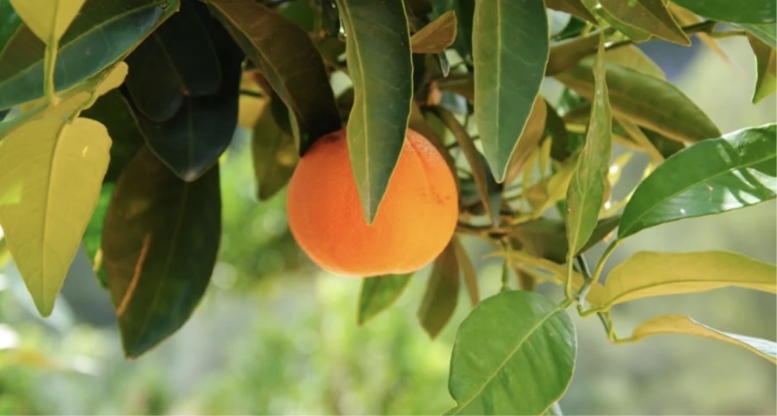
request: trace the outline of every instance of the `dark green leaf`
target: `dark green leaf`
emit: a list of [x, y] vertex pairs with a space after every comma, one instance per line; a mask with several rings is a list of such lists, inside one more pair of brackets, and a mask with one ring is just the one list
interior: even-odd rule
[[266, 200], [272, 197], [287, 184], [298, 161], [298, 157], [292, 136], [285, 131], [277, 120], [288, 120], [288, 111], [277, 94], [273, 94], [270, 102], [257, 122], [253, 130], [252, 153], [253, 157], [254, 171], [258, 187], [258, 200]]
[[144, 138], [138, 126], [129, 104], [118, 90], [113, 90], [99, 98], [92, 107], [83, 112], [81, 116], [99, 121], [107, 128], [113, 144], [110, 149], [110, 163], [104, 179], [105, 183], [115, 182], [126, 166], [144, 142]]
[[777, 52], [771, 47], [752, 34], [748, 33], [747, 37], [756, 58], [757, 78], [753, 99], [753, 103], [757, 103], [777, 90]]
[[180, 328], [187, 320], [204, 294], [215, 264], [221, 230], [221, 205], [218, 165], [194, 182], [185, 182], [170, 172], [145, 146], [135, 156], [117, 182], [107, 215], [103, 232], [103, 265], [107, 274], [113, 302], [117, 313], [125, 354], [129, 357], [137, 357], [161, 342]]
[[613, 0], [600, 0], [599, 2], [602, 7], [609, 12], [612, 17], [625, 24], [638, 28], [647, 32], [656, 37], [690, 47], [691, 42], [669, 12], [663, 0], [637, 0], [633, 1]]
[[108, 289], [109, 287], [104, 268], [102, 266], [102, 254], [100, 251], [105, 220], [114, 188], [114, 183], [107, 183], [103, 185], [97, 205], [90, 221], [87, 226], [82, 242], [84, 248], [87, 256], [92, 263], [95, 274], [101, 287]]
[[509, 162], [506, 176], [505, 177], [505, 183], [510, 185], [523, 171], [525, 165], [529, 159], [535, 152], [545, 136], [545, 130], [547, 115], [547, 107], [545, 101], [541, 95], [538, 95], [535, 101], [525, 127], [514, 150]]
[[[562, 220], [541, 218], [537, 220], [520, 224], [511, 228], [510, 233], [521, 245], [524, 250], [536, 257], [545, 258], [559, 264], [565, 263], [568, 256], [568, 243], [566, 235], [566, 223]], [[578, 252], [583, 253], [603, 240], [619, 225], [620, 217], [616, 216], [599, 220], [591, 236], [584, 246]]]
[[546, 121], [545, 123], [547, 132], [550, 134], [552, 142], [551, 145], [551, 157], [557, 161], [562, 162], [572, 155], [572, 150], [569, 136], [563, 119], [558, 114], [554, 108], [546, 101]]
[[404, 143], [413, 94], [412, 81], [413, 71], [408, 28], [403, 1], [377, 2], [370, 0], [338, 0], [340, 15], [345, 27], [347, 44], [346, 52], [350, 75], [354, 86], [355, 99], [347, 129], [350, 159], [365, 216], [368, 223], [373, 222]]
[[[720, 136], [720, 131], [704, 112], [671, 83], [619, 65], [606, 63], [606, 75], [612, 109], [614, 114], [629, 119], [642, 126], [658, 132], [671, 139], [688, 142], [692, 142]], [[591, 59], [586, 59], [569, 71], [555, 76], [557, 79], [582, 96], [588, 99], [593, 98], [594, 84]]]
[[665, 159], [684, 149], [685, 145], [681, 142], [669, 139], [662, 135], [645, 128], [640, 129], [658, 151]]
[[1, 123], [9, 112], [11, 110], [0, 110], [0, 121]]
[[546, 0], [546, 4], [548, 8], [565, 12], [577, 16], [594, 24], [598, 24], [595, 18], [580, 0]]
[[624, 23], [616, 18], [601, 6], [598, 0], [581, 0], [590, 11], [597, 16], [602, 21], [608, 24], [636, 43], [649, 40], [651, 36], [649, 33], [638, 28]]
[[448, 389], [458, 405], [450, 414], [502, 414], [541, 415], [561, 398], [570, 383], [575, 363], [577, 341], [573, 324], [563, 309], [541, 295], [525, 291], [505, 291], [482, 301], [460, 325], [453, 348]]
[[575, 171], [567, 191], [566, 204], [567, 235], [569, 244], [568, 262], [582, 248], [589, 239], [597, 224], [598, 215], [604, 201], [605, 186], [612, 147], [612, 116], [608, 96], [608, 89], [605, 76], [604, 55], [604, 37], [601, 35], [598, 53], [594, 65], [595, 91], [592, 101], [592, 108], [584, 146]]
[[455, 12], [453, 11], [448, 11], [430, 23], [414, 34], [411, 38], [411, 48], [413, 53], [440, 53], [445, 51], [454, 41], [456, 37], [457, 22]]
[[184, 97], [196, 97], [214, 94], [219, 90], [221, 75], [218, 59], [206, 27], [199, 15], [196, 7], [203, 7], [207, 15], [207, 7], [196, 1], [184, 0], [178, 13], [174, 14], [133, 51], [125, 60], [131, 69], [126, 80], [127, 88], [138, 110], [149, 119], [156, 121], [163, 121], [172, 118], [184, 102]]
[[338, 36], [341, 28], [336, 2], [335, 0], [320, 0], [320, 3], [322, 11], [322, 24], [328, 37], [334, 37]]
[[11, 39], [14, 37], [21, 28], [23, 23], [21, 19], [10, 4], [10, 1], [0, 1], [0, 56], [2, 56]]
[[[57, 92], [68, 88], [110, 66], [126, 54], [177, 7], [178, 1], [160, 0], [88, 0], [59, 43], [54, 79]], [[0, 110], [43, 96], [43, 62], [45, 45], [23, 24], [18, 30], [13, 31], [5, 42], [0, 37]], [[0, 10], [1, 36], [8, 36], [5, 31], [11, 31], [12, 24], [6, 29], [7, 10]]]
[[171, 119], [163, 122], [154, 122], [141, 114], [136, 114], [141, 128], [152, 151], [181, 178], [187, 181], [192, 181], [198, 178], [214, 164], [230, 143], [237, 127], [242, 54], [218, 22], [213, 19], [207, 24], [220, 61], [222, 77], [220, 88], [217, 94], [197, 97], [185, 97], [182, 106]]
[[362, 284], [359, 302], [357, 321], [359, 325], [363, 325], [371, 319], [394, 304], [404, 291], [412, 276], [412, 274], [393, 275], [381, 276], [364, 279]]
[[701, 16], [716, 20], [739, 23], [750, 23], [755, 24], [774, 23], [777, 12], [777, 8], [776, 3], [772, 0], [751, 0], [743, 1], [721, 0], [673, 0], [673, 2]]
[[549, 52], [547, 15], [543, 3], [538, 1], [492, 0], [476, 2], [473, 39], [475, 76], [475, 115], [485, 155], [491, 170], [498, 182], [504, 181], [511, 156], [529, 117], [543, 80]]
[[257, 65], [272, 87], [288, 107], [292, 118], [292, 129], [300, 154], [304, 153], [317, 138], [341, 128], [340, 118], [321, 56], [306, 32], [284, 17], [261, 4], [252, 0], [209, 0], [219, 18], [252, 62]]
[[618, 238], [625, 238], [649, 227], [686, 218], [715, 214], [756, 204], [773, 199], [777, 190], [777, 169], [775, 165], [777, 140], [777, 130], [773, 124], [731, 132], [721, 138], [703, 141], [695, 144], [669, 158], [639, 185], [624, 210], [619, 229]]
[[418, 312], [418, 317], [424, 329], [431, 338], [435, 338], [448, 322], [454, 313], [457, 304], [460, 284], [459, 269], [454, 243], [449, 243], [435, 261], [424, 296]]

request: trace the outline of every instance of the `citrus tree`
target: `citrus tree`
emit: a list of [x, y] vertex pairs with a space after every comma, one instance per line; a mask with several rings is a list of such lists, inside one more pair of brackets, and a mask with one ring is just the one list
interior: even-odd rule
[[[0, 219], [5, 243], [41, 316], [49, 316], [76, 251], [83, 246], [102, 285], [111, 293], [126, 356], [136, 358], [174, 334], [189, 318], [207, 288], [218, 255], [221, 232], [220, 158], [227, 156], [237, 126], [253, 130], [253, 158], [260, 205], [288, 185], [288, 221], [299, 246], [318, 265], [337, 274], [363, 277], [356, 319], [361, 325], [394, 303], [416, 271], [432, 263], [427, 290], [418, 312], [420, 323], [432, 338], [449, 322], [461, 291], [467, 292], [472, 310], [459, 326], [450, 363], [449, 392], [457, 404], [449, 413], [504, 414], [553, 414], [574, 373], [577, 341], [570, 314], [599, 319], [610, 342], [634, 342], [658, 334], [688, 334], [728, 342], [776, 363], [776, 343], [715, 329], [686, 316], [658, 314], [625, 336], [614, 333], [612, 307], [647, 297], [707, 291], [730, 286], [775, 293], [775, 266], [728, 251], [638, 252], [604, 275], [605, 263], [620, 243], [646, 229], [682, 219], [723, 213], [774, 199], [777, 188], [775, 123], [724, 133], [634, 45], [658, 39], [689, 46], [693, 36], [719, 51], [716, 38], [744, 35], [753, 49], [756, 80], [753, 103], [775, 93], [775, 3], [771, 0], [325, 0], [0, 0]], [[482, 293], [461, 235], [486, 240], [504, 263], [499, 293]], [[611, 191], [634, 153], [645, 153], [650, 161], [639, 184], [625, 198], [615, 199]], [[539, 284], [559, 285], [565, 294], [559, 303], [534, 292]], [[559, 99], [542, 96], [541, 85], [554, 82], [563, 87]], [[600, 259], [587, 259], [585, 252], [602, 241], [607, 247]]]

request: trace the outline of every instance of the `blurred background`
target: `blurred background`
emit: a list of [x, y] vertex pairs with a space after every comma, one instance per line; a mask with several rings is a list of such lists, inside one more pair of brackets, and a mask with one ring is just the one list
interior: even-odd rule
[[[454, 319], [436, 340], [430, 340], [415, 318], [429, 272], [428, 268], [416, 274], [398, 303], [361, 328], [356, 323], [356, 307], [361, 281], [323, 273], [301, 255], [289, 233], [285, 216], [285, 192], [264, 203], [257, 203], [250, 154], [250, 133], [241, 129], [222, 162], [224, 229], [220, 255], [207, 295], [184, 328], [154, 350], [134, 361], [124, 360], [108, 293], [98, 286], [86, 257], [80, 253], [67, 279], [53, 315], [46, 320], [39, 318], [12, 261], [0, 272], [0, 414], [439, 414], [455, 405], [447, 391], [448, 364], [456, 328], [471, 309], [463, 291]], [[658, 336], [630, 345], [610, 345], [598, 320], [576, 318], [579, 345], [576, 374], [560, 407], [567, 414], [775, 414], [775, 365], [745, 350], [715, 341], [687, 336]], [[668, 77], [713, 118], [724, 132], [775, 121], [774, 95], [756, 106], [750, 104], [756, 62], [745, 38], [729, 38], [719, 42], [732, 61], [728, 62], [695, 39], [691, 49], [660, 42], [648, 42], [641, 48], [664, 69]], [[730, 249], [767, 262], [775, 263], [775, 206], [773, 202], [718, 216], [672, 223], [648, 230], [627, 241], [610, 259], [608, 269], [638, 250], [683, 251]], [[682, 313], [717, 329], [775, 340], [775, 296], [746, 290], [726, 289], [705, 293], [644, 300], [618, 306], [612, 313], [620, 336], [627, 336], [638, 323], [661, 313]], [[482, 296], [497, 293], [500, 284], [501, 259], [481, 259], [490, 249], [483, 242], [463, 239], [478, 271]], [[648, 159], [637, 155], [627, 167], [618, 187], [626, 194], [641, 175]], [[543, 91], [551, 100], [560, 87], [548, 79]], [[558, 298], [559, 288], [540, 286], [539, 291]], [[595, 247], [586, 256], [595, 263], [603, 247]]]

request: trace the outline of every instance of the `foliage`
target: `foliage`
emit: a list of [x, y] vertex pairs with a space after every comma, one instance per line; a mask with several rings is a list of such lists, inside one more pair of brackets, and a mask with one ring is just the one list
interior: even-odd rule
[[[696, 35], [714, 48], [717, 37], [746, 36], [753, 50], [757, 80], [752, 96], [755, 103], [775, 92], [775, 7], [772, 1], [683, 0], [561, 0], [533, 1], [417, 0], [378, 2], [363, 0], [280, 1], [228, 0], [49, 0], [46, 7], [30, 7], [24, 0], [0, 1], [0, 219], [5, 243], [41, 316], [48, 316], [82, 240], [96, 273], [111, 293], [126, 356], [135, 358], [177, 332], [199, 304], [214, 272], [223, 230], [244, 227], [222, 221], [222, 200], [231, 197], [218, 178], [239, 122], [254, 131], [253, 154], [259, 200], [265, 201], [284, 187], [297, 161], [316, 139], [347, 124], [350, 158], [366, 221], [374, 220], [409, 127], [425, 135], [443, 154], [458, 178], [460, 209], [457, 233], [435, 263], [417, 314], [421, 325], [434, 338], [455, 313], [460, 290], [467, 290], [473, 308], [456, 333], [448, 387], [457, 404], [449, 413], [547, 413], [564, 394], [574, 370], [578, 339], [569, 312], [574, 304], [580, 317], [599, 316], [610, 342], [635, 342], [650, 335], [672, 333], [708, 337], [745, 348], [770, 361], [777, 360], [775, 342], [712, 328], [680, 314], [659, 315], [637, 327], [630, 338], [616, 335], [610, 307], [638, 299], [736, 286], [774, 294], [775, 267], [732, 252], [637, 253], [604, 275], [606, 262], [622, 242], [648, 228], [688, 218], [718, 214], [776, 199], [777, 128], [772, 123], [725, 133], [633, 45], [659, 38], [685, 46]], [[481, 293], [467, 251], [458, 239], [465, 234], [487, 241], [504, 261], [500, 291]], [[359, 323], [364, 323], [396, 302], [412, 275], [366, 278], [358, 303]], [[651, 161], [642, 182], [625, 198], [615, 201], [612, 190], [629, 158], [612, 158], [616, 147], [648, 155]], [[532, 291], [542, 283], [565, 286], [565, 299], [558, 303]], [[584, 253], [601, 240], [610, 244], [590, 271]], [[544, 82], [564, 85], [559, 101], [540, 94]], [[511, 270], [518, 279], [518, 290], [512, 289]], [[241, 262], [256, 252], [247, 246]]]

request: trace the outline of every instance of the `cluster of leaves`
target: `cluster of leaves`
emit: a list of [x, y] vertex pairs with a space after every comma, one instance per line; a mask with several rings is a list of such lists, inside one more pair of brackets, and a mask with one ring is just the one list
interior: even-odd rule
[[[136, 358], [184, 325], [206, 289], [217, 255], [222, 226], [218, 160], [229, 146], [238, 123], [253, 130], [253, 153], [259, 200], [267, 200], [285, 186], [298, 159], [316, 139], [347, 124], [350, 157], [366, 220], [374, 220], [409, 127], [425, 135], [447, 159], [461, 193], [458, 233], [434, 263], [418, 318], [432, 338], [446, 325], [455, 309], [462, 279], [474, 309], [459, 328], [451, 360], [450, 393], [458, 404], [450, 413], [542, 414], [551, 410], [571, 381], [576, 355], [576, 333], [567, 311], [575, 303], [581, 316], [599, 316], [612, 342], [633, 342], [654, 334], [685, 333], [716, 339], [747, 348], [773, 362], [777, 361], [774, 342], [716, 330], [681, 315], [660, 315], [640, 325], [625, 340], [614, 333], [610, 311], [614, 305], [646, 297], [706, 291], [731, 285], [775, 293], [775, 266], [729, 252], [637, 253], [600, 280], [607, 258], [621, 242], [645, 229], [680, 219], [721, 213], [775, 199], [777, 131], [773, 123], [723, 134], [702, 110], [666, 79], [662, 71], [634, 46], [658, 38], [688, 46], [693, 35], [717, 50], [716, 37], [747, 36], [757, 61], [754, 103], [775, 92], [775, 3], [770, 0], [597, 0], [391, 0], [254, 1], [245, 0], [0, 0], [0, 120], [0, 221], [7, 246], [42, 316], [50, 314], [72, 259], [82, 242], [103, 285], [111, 291], [126, 354]], [[473, 235], [488, 241], [505, 261], [502, 290], [481, 301], [477, 277], [458, 235]], [[358, 305], [360, 324], [390, 306], [401, 294], [411, 275], [366, 278]], [[634, 152], [645, 152], [651, 161], [640, 184], [625, 199], [614, 201], [610, 192]], [[542, 281], [564, 285], [566, 300], [559, 305], [532, 291]], [[547, 76], [565, 85], [560, 101], [554, 104], [539, 93]], [[612, 240], [591, 273], [582, 253], [602, 240]], [[330, 80], [344, 74], [351, 82], [336, 95]], [[516, 273], [521, 290], [511, 290], [509, 271]], [[629, 151], [611, 162], [614, 144]]]

